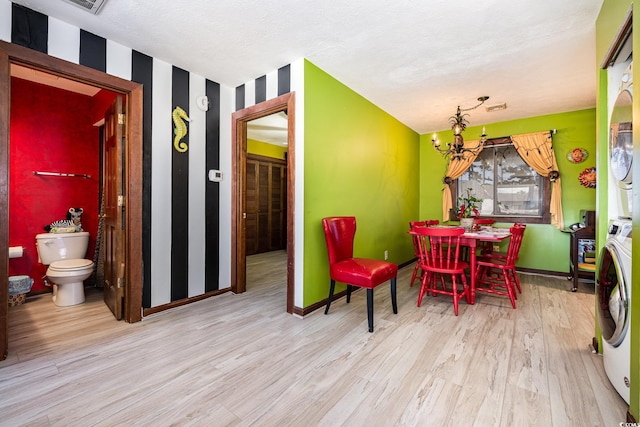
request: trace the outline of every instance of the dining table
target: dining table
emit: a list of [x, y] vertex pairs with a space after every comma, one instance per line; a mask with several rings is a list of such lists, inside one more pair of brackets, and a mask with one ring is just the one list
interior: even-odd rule
[[477, 248], [480, 247], [479, 242], [499, 243], [507, 239], [511, 236], [510, 230], [507, 228], [489, 227], [481, 227], [480, 229], [467, 231], [460, 237], [460, 245], [469, 248], [470, 285], [470, 303], [475, 305], [477, 257]]

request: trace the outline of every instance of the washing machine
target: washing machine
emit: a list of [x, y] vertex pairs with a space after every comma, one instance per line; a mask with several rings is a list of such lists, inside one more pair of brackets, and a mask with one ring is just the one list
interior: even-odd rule
[[609, 221], [607, 239], [598, 259], [595, 289], [599, 324], [602, 332], [602, 348], [604, 368], [612, 384], [625, 401], [629, 404], [630, 351], [631, 287], [632, 257], [631, 247], [632, 239], [632, 221], [624, 219], [618, 219]]

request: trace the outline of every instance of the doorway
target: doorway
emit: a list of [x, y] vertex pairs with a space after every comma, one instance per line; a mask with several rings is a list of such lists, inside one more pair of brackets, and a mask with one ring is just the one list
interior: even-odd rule
[[0, 247], [5, 256], [0, 256], [0, 323], [5, 326], [0, 328], [0, 359], [6, 358], [8, 351], [8, 295], [7, 286], [8, 276], [9, 212], [9, 159], [11, 64], [15, 64], [111, 91], [123, 95], [126, 100], [125, 120], [127, 145], [124, 150], [126, 168], [123, 173], [124, 181], [124, 192], [123, 203], [126, 208], [125, 219], [127, 226], [123, 238], [126, 249], [124, 275], [124, 302], [123, 319], [129, 323], [140, 321], [142, 316], [142, 203], [142, 85], [79, 65], [70, 63], [24, 47], [0, 41], [0, 225]]
[[250, 121], [281, 112], [287, 113], [287, 135], [288, 145], [286, 163], [286, 239], [287, 261], [287, 296], [286, 309], [287, 313], [293, 314], [294, 310], [294, 228], [295, 158], [295, 98], [294, 93], [288, 93], [273, 99], [235, 112], [232, 116], [232, 168], [233, 172], [232, 191], [232, 215], [231, 288], [234, 293], [241, 293], [246, 291], [247, 274], [246, 269], [246, 253], [247, 206], [246, 202], [247, 190], [247, 126]]
[[282, 111], [267, 116], [249, 121], [247, 129], [246, 191], [245, 206], [246, 217], [245, 240], [247, 289], [252, 291], [269, 282], [266, 277], [272, 275], [277, 284], [279, 278], [286, 277], [286, 232], [287, 168], [286, 164], [288, 143], [287, 139], [288, 129], [288, 120], [286, 112]]
[[287, 150], [288, 118], [284, 111], [249, 121], [247, 129], [246, 194], [245, 202], [246, 222], [246, 252], [248, 256], [279, 250], [286, 250], [286, 220]]

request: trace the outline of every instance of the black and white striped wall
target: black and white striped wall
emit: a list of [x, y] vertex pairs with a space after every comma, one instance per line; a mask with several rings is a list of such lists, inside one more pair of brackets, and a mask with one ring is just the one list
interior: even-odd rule
[[235, 111], [240, 110], [290, 92], [291, 76], [291, 65], [286, 65], [277, 70], [239, 86], [235, 90]]
[[[287, 65], [234, 89], [219, 84], [213, 81], [56, 19], [15, 4], [8, 0], [0, 0], [0, 39], [28, 47], [73, 63], [87, 66], [124, 79], [144, 84], [143, 145], [143, 264], [143, 308], [154, 307], [230, 286], [231, 210], [231, 112], [276, 97], [291, 90], [291, 70]], [[191, 119], [188, 135], [184, 140], [189, 146], [188, 152], [180, 153], [173, 149], [173, 124], [170, 115], [176, 105], [182, 107]], [[221, 183], [207, 181], [207, 172], [210, 168], [222, 170], [224, 179]], [[207, 95], [210, 106], [206, 112], [197, 107], [196, 99]]]

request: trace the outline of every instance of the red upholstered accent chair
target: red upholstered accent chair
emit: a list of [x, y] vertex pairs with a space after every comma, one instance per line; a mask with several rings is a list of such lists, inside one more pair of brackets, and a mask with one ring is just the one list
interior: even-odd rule
[[[465, 270], [469, 267], [468, 263], [460, 260], [460, 239], [465, 230], [461, 227], [448, 228], [430, 227], [417, 227], [408, 232], [418, 240], [420, 267], [423, 271], [422, 285], [418, 299], [418, 308], [425, 293], [434, 295], [441, 294], [452, 296], [455, 315], [458, 315], [458, 302], [464, 296], [469, 304], [470, 295], [465, 274]], [[446, 276], [451, 277], [451, 288], [447, 288]], [[462, 283], [462, 292], [458, 291], [458, 277]]]
[[[420, 258], [417, 239], [414, 235], [412, 238], [414, 249], [414, 254], [417, 260], [412, 276], [410, 284], [410, 287], [412, 287], [416, 278], [421, 280], [423, 272], [421, 272], [419, 260]], [[417, 221], [409, 222], [410, 230], [413, 230], [414, 227], [421, 227], [439, 225], [439, 220], [434, 220]]]
[[509, 297], [512, 306], [515, 310], [516, 306], [515, 301], [517, 297], [515, 290], [516, 285], [519, 285], [515, 265], [524, 234], [525, 228], [521, 227], [510, 227], [511, 235], [506, 257], [481, 257], [477, 262], [476, 277], [476, 292], [484, 292], [497, 295], [505, 295]]
[[330, 268], [330, 289], [326, 307], [324, 314], [328, 314], [333, 297], [336, 282], [346, 283], [347, 287], [347, 303], [349, 303], [353, 286], [367, 289], [367, 307], [369, 332], [373, 332], [373, 288], [387, 281], [391, 281], [391, 296], [393, 311], [397, 315], [396, 281], [398, 265], [385, 261], [353, 257], [353, 247], [356, 228], [356, 217], [330, 217], [322, 219], [328, 252]]

